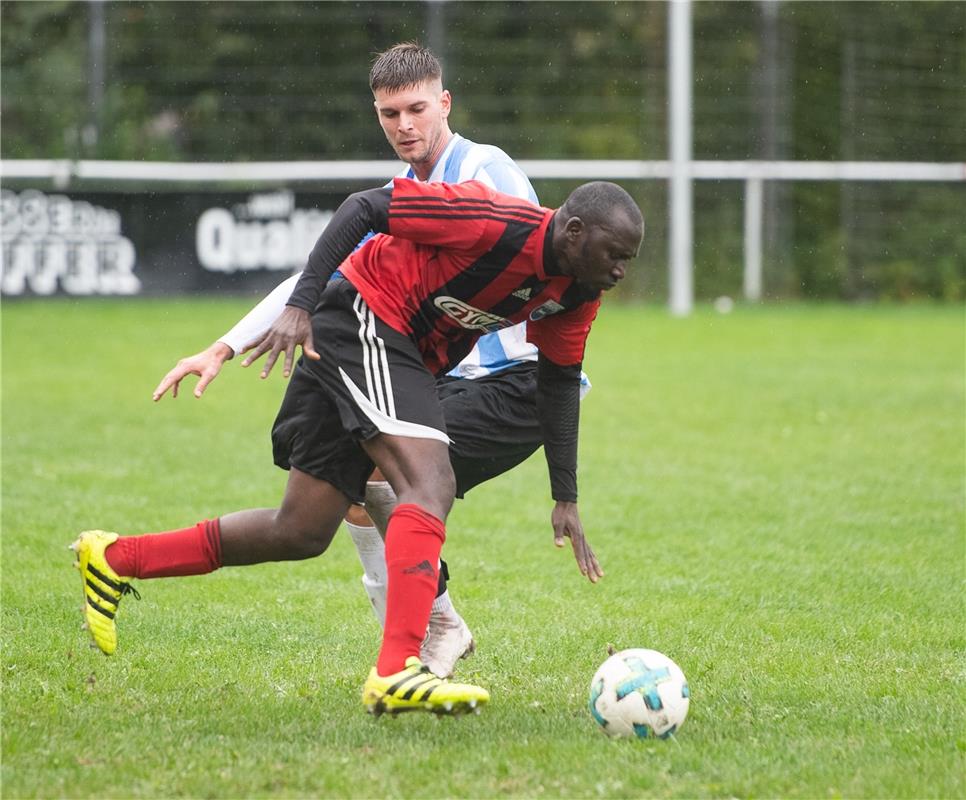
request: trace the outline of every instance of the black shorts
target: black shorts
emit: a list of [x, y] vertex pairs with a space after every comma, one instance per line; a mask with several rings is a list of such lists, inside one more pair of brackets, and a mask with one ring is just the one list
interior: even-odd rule
[[474, 379], [442, 378], [436, 383], [448, 433], [451, 438], [450, 457], [457, 481], [457, 497], [461, 497], [472, 488], [511, 469], [525, 460], [543, 444], [536, 406], [536, 362], [525, 362], [493, 374]]
[[363, 502], [366, 481], [374, 465], [359, 443], [381, 433], [449, 441], [434, 381], [412, 339], [385, 324], [372, 312], [350, 282], [338, 278], [327, 285], [312, 319], [313, 335], [321, 360], [315, 361], [302, 357], [295, 368], [273, 427], [272, 436], [275, 464], [285, 469], [293, 467], [333, 485], [354, 502]]

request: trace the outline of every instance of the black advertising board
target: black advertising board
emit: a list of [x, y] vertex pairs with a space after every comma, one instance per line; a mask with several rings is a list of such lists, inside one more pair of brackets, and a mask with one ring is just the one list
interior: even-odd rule
[[246, 293], [266, 291], [303, 266], [310, 250], [336, 208], [350, 192], [364, 187], [351, 185], [343, 190], [300, 192], [285, 189], [250, 192], [110, 192], [21, 189], [0, 191], [2, 210], [2, 270], [0, 288], [4, 297], [139, 295], [152, 296], [205, 292]]

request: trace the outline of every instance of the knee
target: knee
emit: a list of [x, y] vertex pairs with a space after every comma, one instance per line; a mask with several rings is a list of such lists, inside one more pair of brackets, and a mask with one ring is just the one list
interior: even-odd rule
[[455, 474], [450, 461], [447, 459], [439, 475], [440, 490], [444, 498], [450, 507], [455, 497], [457, 486]]
[[445, 459], [423, 474], [419, 493], [423, 499], [422, 503], [428, 511], [437, 515], [440, 519], [445, 520], [452, 506], [455, 497], [456, 487], [456, 478], [449, 460]]
[[295, 559], [304, 559], [313, 558], [322, 555], [327, 549], [331, 540], [331, 536], [326, 537], [317, 531], [293, 531], [289, 537], [290, 546]]
[[307, 524], [291, 517], [280, 513], [276, 518], [275, 527], [277, 535], [287, 543], [287, 549], [295, 560], [311, 558], [321, 555], [326, 551], [333, 538], [337, 526], [313, 524]]

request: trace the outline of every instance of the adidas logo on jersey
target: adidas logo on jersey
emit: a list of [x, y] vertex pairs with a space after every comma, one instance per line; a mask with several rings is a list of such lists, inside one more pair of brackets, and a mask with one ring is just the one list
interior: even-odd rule
[[524, 288], [516, 290], [512, 294], [513, 296], [519, 299], [526, 301], [531, 298], [532, 290], [529, 288]]

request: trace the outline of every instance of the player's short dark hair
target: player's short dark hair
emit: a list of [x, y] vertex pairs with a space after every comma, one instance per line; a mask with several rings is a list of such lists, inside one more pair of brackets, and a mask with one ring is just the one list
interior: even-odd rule
[[387, 90], [391, 92], [415, 86], [427, 80], [442, 79], [442, 69], [439, 59], [428, 49], [423, 47], [416, 42], [411, 41], [398, 44], [377, 55], [370, 70], [369, 83], [372, 91]]
[[604, 181], [595, 181], [578, 186], [568, 197], [561, 208], [568, 217], [577, 216], [587, 225], [606, 225], [613, 218], [615, 210], [623, 212], [631, 222], [643, 228], [643, 215], [631, 195], [619, 185]]

